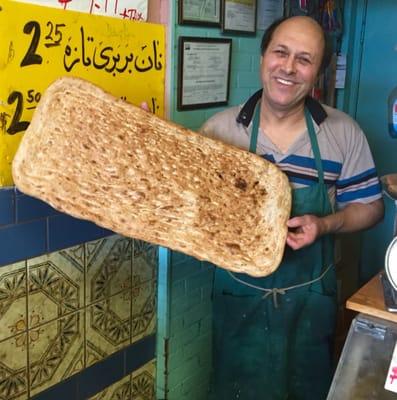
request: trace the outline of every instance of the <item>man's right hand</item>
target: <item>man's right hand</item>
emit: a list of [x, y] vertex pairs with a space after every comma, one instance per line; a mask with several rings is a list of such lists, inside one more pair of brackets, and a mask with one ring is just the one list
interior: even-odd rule
[[140, 108], [141, 108], [146, 111], [150, 112], [151, 111], [147, 102], [143, 102], [140, 104]]

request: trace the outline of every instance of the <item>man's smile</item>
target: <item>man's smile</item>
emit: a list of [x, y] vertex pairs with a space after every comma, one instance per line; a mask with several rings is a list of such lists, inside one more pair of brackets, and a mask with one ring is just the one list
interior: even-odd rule
[[281, 85], [291, 86], [295, 84], [296, 84], [296, 82], [289, 80], [287, 80], [282, 78], [276, 77], [275, 79], [277, 82], [283, 84]]

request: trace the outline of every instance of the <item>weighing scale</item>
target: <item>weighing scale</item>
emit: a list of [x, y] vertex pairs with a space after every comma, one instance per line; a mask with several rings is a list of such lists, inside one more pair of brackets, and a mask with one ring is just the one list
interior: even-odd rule
[[383, 186], [383, 190], [386, 195], [394, 201], [396, 213], [395, 211], [393, 234], [394, 238], [388, 246], [385, 257], [385, 274], [382, 274], [381, 279], [384, 293], [385, 305], [388, 311], [393, 312], [397, 312], [397, 174], [390, 174], [382, 177], [381, 179]]

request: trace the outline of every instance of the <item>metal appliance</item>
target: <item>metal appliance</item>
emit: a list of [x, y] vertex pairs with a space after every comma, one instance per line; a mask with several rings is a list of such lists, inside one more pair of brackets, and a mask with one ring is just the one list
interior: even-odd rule
[[385, 305], [388, 311], [393, 312], [397, 312], [397, 174], [390, 174], [382, 177], [381, 179], [383, 186], [383, 190], [386, 196], [390, 197], [395, 202], [395, 210], [393, 234], [394, 237], [387, 249], [385, 257], [385, 274], [382, 274], [382, 279], [381, 277], [384, 293]]

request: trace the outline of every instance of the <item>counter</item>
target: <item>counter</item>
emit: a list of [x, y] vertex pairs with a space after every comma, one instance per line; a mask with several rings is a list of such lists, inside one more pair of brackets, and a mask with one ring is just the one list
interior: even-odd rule
[[369, 281], [369, 282], [356, 292], [352, 297], [347, 300], [346, 308], [361, 313], [380, 318], [397, 323], [397, 313], [388, 312], [385, 307], [383, 289], [381, 282], [381, 274], [378, 274]]
[[346, 308], [359, 312], [352, 322], [332, 383], [327, 400], [397, 400], [397, 313], [388, 312], [385, 307], [380, 273], [378, 274], [347, 300]]

